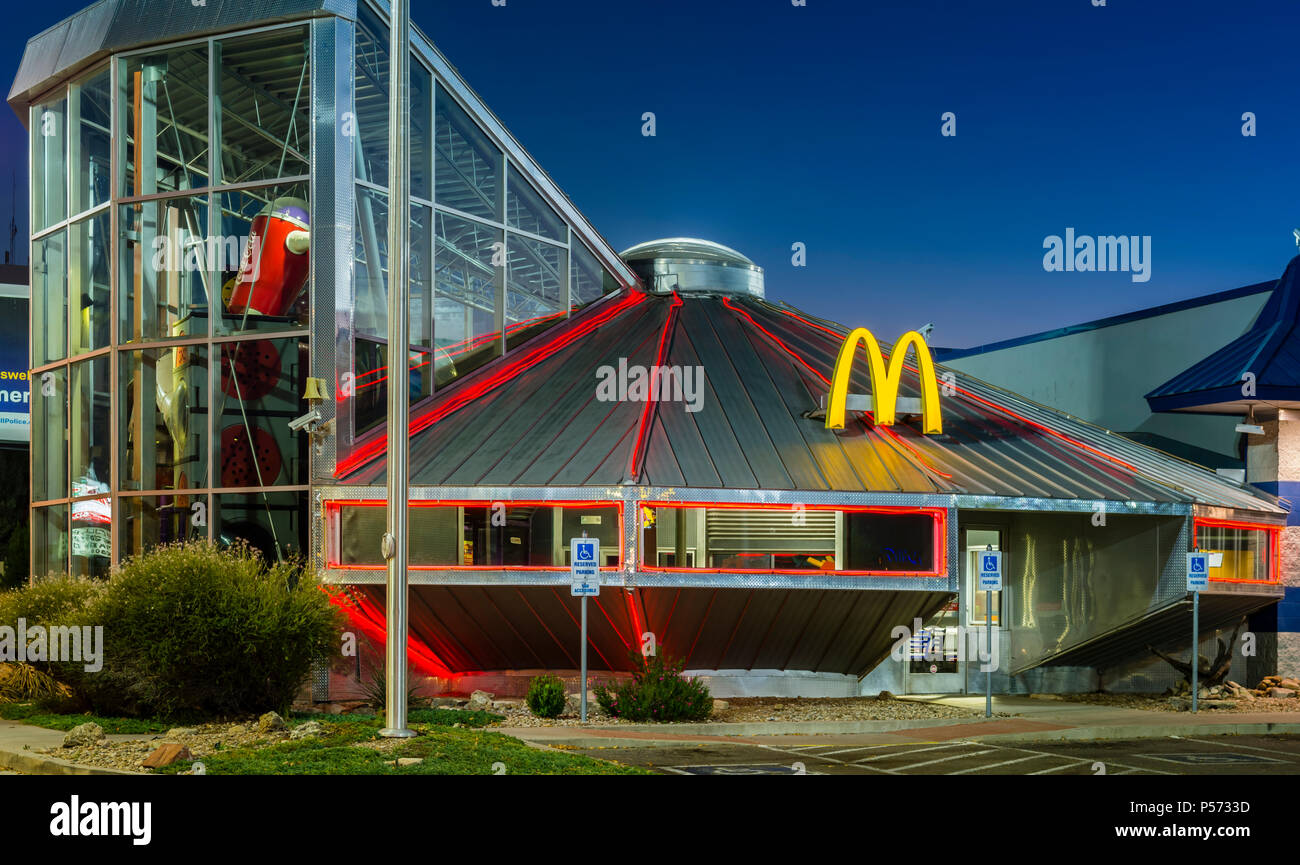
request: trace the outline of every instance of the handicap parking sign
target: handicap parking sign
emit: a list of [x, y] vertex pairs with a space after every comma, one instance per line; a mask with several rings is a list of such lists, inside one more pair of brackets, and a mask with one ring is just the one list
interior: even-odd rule
[[1002, 591], [1002, 553], [998, 551], [984, 551], [979, 553], [979, 591]]
[[600, 551], [598, 538], [571, 538], [571, 594], [575, 596], [598, 596], [600, 587], [599, 574]]
[[1208, 588], [1209, 553], [1201, 552], [1187, 553], [1187, 591], [1198, 592]]

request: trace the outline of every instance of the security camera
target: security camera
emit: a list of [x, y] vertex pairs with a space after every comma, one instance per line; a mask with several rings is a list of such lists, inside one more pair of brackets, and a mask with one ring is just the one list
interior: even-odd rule
[[313, 408], [310, 412], [293, 420], [288, 422], [289, 428], [295, 432], [299, 432], [305, 429], [310, 433], [314, 425], [322, 420], [322, 416], [318, 408]]

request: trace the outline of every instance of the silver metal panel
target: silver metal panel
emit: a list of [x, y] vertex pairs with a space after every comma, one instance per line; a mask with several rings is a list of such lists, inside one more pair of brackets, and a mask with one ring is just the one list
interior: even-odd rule
[[29, 40], [7, 100], [26, 126], [28, 120], [25, 109], [28, 103], [62, 79], [70, 77], [108, 55], [160, 43], [178, 41], [256, 26], [330, 15], [355, 18], [356, 0], [263, 0], [257, 4], [242, 0], [206, 0], [202, 4], [183, 0], [101, 0]]

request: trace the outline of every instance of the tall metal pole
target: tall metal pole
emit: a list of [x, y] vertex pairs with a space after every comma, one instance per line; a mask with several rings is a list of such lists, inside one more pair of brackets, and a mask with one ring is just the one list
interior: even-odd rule
[[1198, 682], [1199, 664], [1199, 591], [1193, 591], [1193, 634], [1191, 658], [1192, 678], [1191, 676], [1192, 707], [1191, 712], [1198, 713], [1198, 696], [1199, 686]]
[[407, 727], [408, 533], [409, 326], [408, 321], [409, 299], [408, 262], [409, 244], [409, 170], [408, 144], [410, 103], [409, 96], [409, 0], [391, 0], [388, 156], [389, 167], [388, 250], [388, 324], [387, 529], [382, 550], [387, 561], [386, 725], [379, 735], [398, 739], [416, 735]]
[[582, 633], [581, 656], [581, 685], [580, 708], [580, 720], [584, 725], [587, 721], [588, 708], [587, 703], [588, 662], [587, 655], [588, 615], [588, 597], [584, 594], [581, 599], [581, 629]]
[[986, 680], [986, 717], [991, 717], [991, 687], [992, 657], [993, 621], [991, 603], [992, 590], [988, 590], [986, 594], [986, 621], [987, 641]]

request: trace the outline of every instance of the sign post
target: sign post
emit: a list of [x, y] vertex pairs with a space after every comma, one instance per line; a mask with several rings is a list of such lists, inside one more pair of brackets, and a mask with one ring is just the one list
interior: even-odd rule
[[1198, 713], [1199, 671], [1199, 593], [1208, 587], [1209, 553], [1197, 551], [1187, 554], [1187, 589], [1193, 596], [1193, 611], [1191, 669], [1192, 713]]
[[1002, 552], [994, 551], [990, 547], [980, 554], [979, 588], [986, 593], [986, 604], [985, 608], [987, 639], [986, 682], [986, 717], [992, 717], [991, 693], [991, 677], [993, 665], [992, 660], [994, 656], [992, 650], [993, 631], [992, 592], [1002, 592]]
[[585, 531], [583, 538], [571, 538], [571, 596], [581, 596], [581, 642], [580, 657], [581, 671], [580, 720], [584, 725], [587, 721], [588, 708], [587, 701], [587, 684], [588, 680], [587, 661], [588, 626], [588, 597], [599, 596], [599, 569], [600, 555], [599, 540], [587, 538]]

